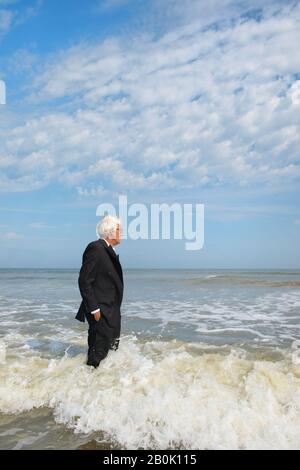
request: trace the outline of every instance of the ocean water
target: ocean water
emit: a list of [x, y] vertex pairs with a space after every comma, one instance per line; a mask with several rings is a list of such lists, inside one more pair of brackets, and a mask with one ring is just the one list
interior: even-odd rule
[[87, 324], [81, 324], [74, 319], [80, 300], [77, 284], [78, 270], [27, 270], [1, 269], [0, 274], [0, 449], [7, 449], [300, 449], [300, 271], [206, 270], [124, 270], [125, 292], [122, 310], [122, 332], [119, 350], [111, 352], [96, 370], [85, 365], [87, 345]]

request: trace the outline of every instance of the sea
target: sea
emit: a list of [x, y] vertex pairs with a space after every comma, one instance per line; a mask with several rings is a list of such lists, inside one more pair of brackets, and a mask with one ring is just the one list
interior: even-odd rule
[[125, 291], [122, 307], [122, 327], [119, 350], [110, 352], [97, 369], [86, 366], [87, 338], [87, 324], [76, 321], [75, 316], [81, 300], [78, 288], [78, 269], [0, 269], [0, 449], [225, 449], [300, 449], [300, 270], [220, 270], [132, 269], [124, 270]]

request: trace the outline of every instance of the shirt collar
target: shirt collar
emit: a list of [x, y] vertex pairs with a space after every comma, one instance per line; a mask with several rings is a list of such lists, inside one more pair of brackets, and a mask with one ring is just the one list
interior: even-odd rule
[[115, 252], [115, 250], [113, 246], [109, 244], [107, 240], [103, 238], [104, 241], [106, 242], [107, 246], [111, 246], [114, 250]]

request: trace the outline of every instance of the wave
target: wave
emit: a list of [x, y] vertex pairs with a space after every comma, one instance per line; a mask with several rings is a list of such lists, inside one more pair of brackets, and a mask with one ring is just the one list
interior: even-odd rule
[[191, 336], [189, 340], [194, 339], [197, 334], [200, 341], [204, 339], [203, 335], [212, 337], [214, 335], [225, 342], [236, 340], [247, 341], [253, 340], [258, 341], [267, 341], [274, 344], [285, 344], [299, 338], [299, 321], [300, 291], [288, 291], [280, 292], [276, 291], [257, 296], [250, 299], [231, 295], [227, 298], [203, 295], [197, 299], [192, 298], [180, 300], [167, 299], [163, 300], [146, 300], [126, 302], [124, 306], [124, 319], [142, 319], [154, 323], [160, 324], [162, 331], [170, 331], [175, 337], [184, 339], [180, 335], [184, 328]]
[[129, 449], [143, 448], [160, 449], [173, 448], [196, 449], [300, 449], [300, 354], [299, 343], [295, 342], [290, 350], [260, 349], [249, 351], [239, 348], [205, 346], [197, 343], [186, 343], [175, 340], [167, 341], [142, 340], [130, 335], [122, 337], [119, 350], [110, 353], [97, 370], [85, 366], [85, 353], [70, 357], [67, 351], [63, 357], [50, 359], [44, 357], [37, 351], [31, 351], [25, 355], [14, 356], [2, 340], [0, 344], [0, 412], [5, 413], [19, 413], [41, 407], [48, 407], [52, 409], [55, 420], [78, 433], [87, 434], [93, 432], [105, 435], [122, 448]]
[[300, 288], [300, 280], [278, 280], [251, 278], [245, 278], [237, 276], [215, 275], [210, 275], [203, 278], [195, 278], [183, 279], [177, 282], [190, 284], [203, 285], [210, 285], [239, 286], [249, 286], [266, 287], [289, 288]]

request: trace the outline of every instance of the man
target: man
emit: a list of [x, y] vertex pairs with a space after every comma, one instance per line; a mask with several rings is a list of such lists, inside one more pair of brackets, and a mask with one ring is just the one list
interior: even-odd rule
[[100, 239], [89, 243], [83, 254], [82, 266], [79, 275], [78, 282], [81, 295], [83, 299], [77, 314], [75, 318], [83, 323], [86, 317], [89, 324], [88, 337], [88, 354], [87, 365], [98, 367], [101, 360], [106, 357], [110, 349], [118, 350], [121, 324], [121, 314], [120, 309], [123, 296], [123, 275], [119, 257], [115, 252], [113, 247], [119, 244], [121, 240], [121, 220], [112, 216], [106, 216], [98, 223], [97, 230]]

